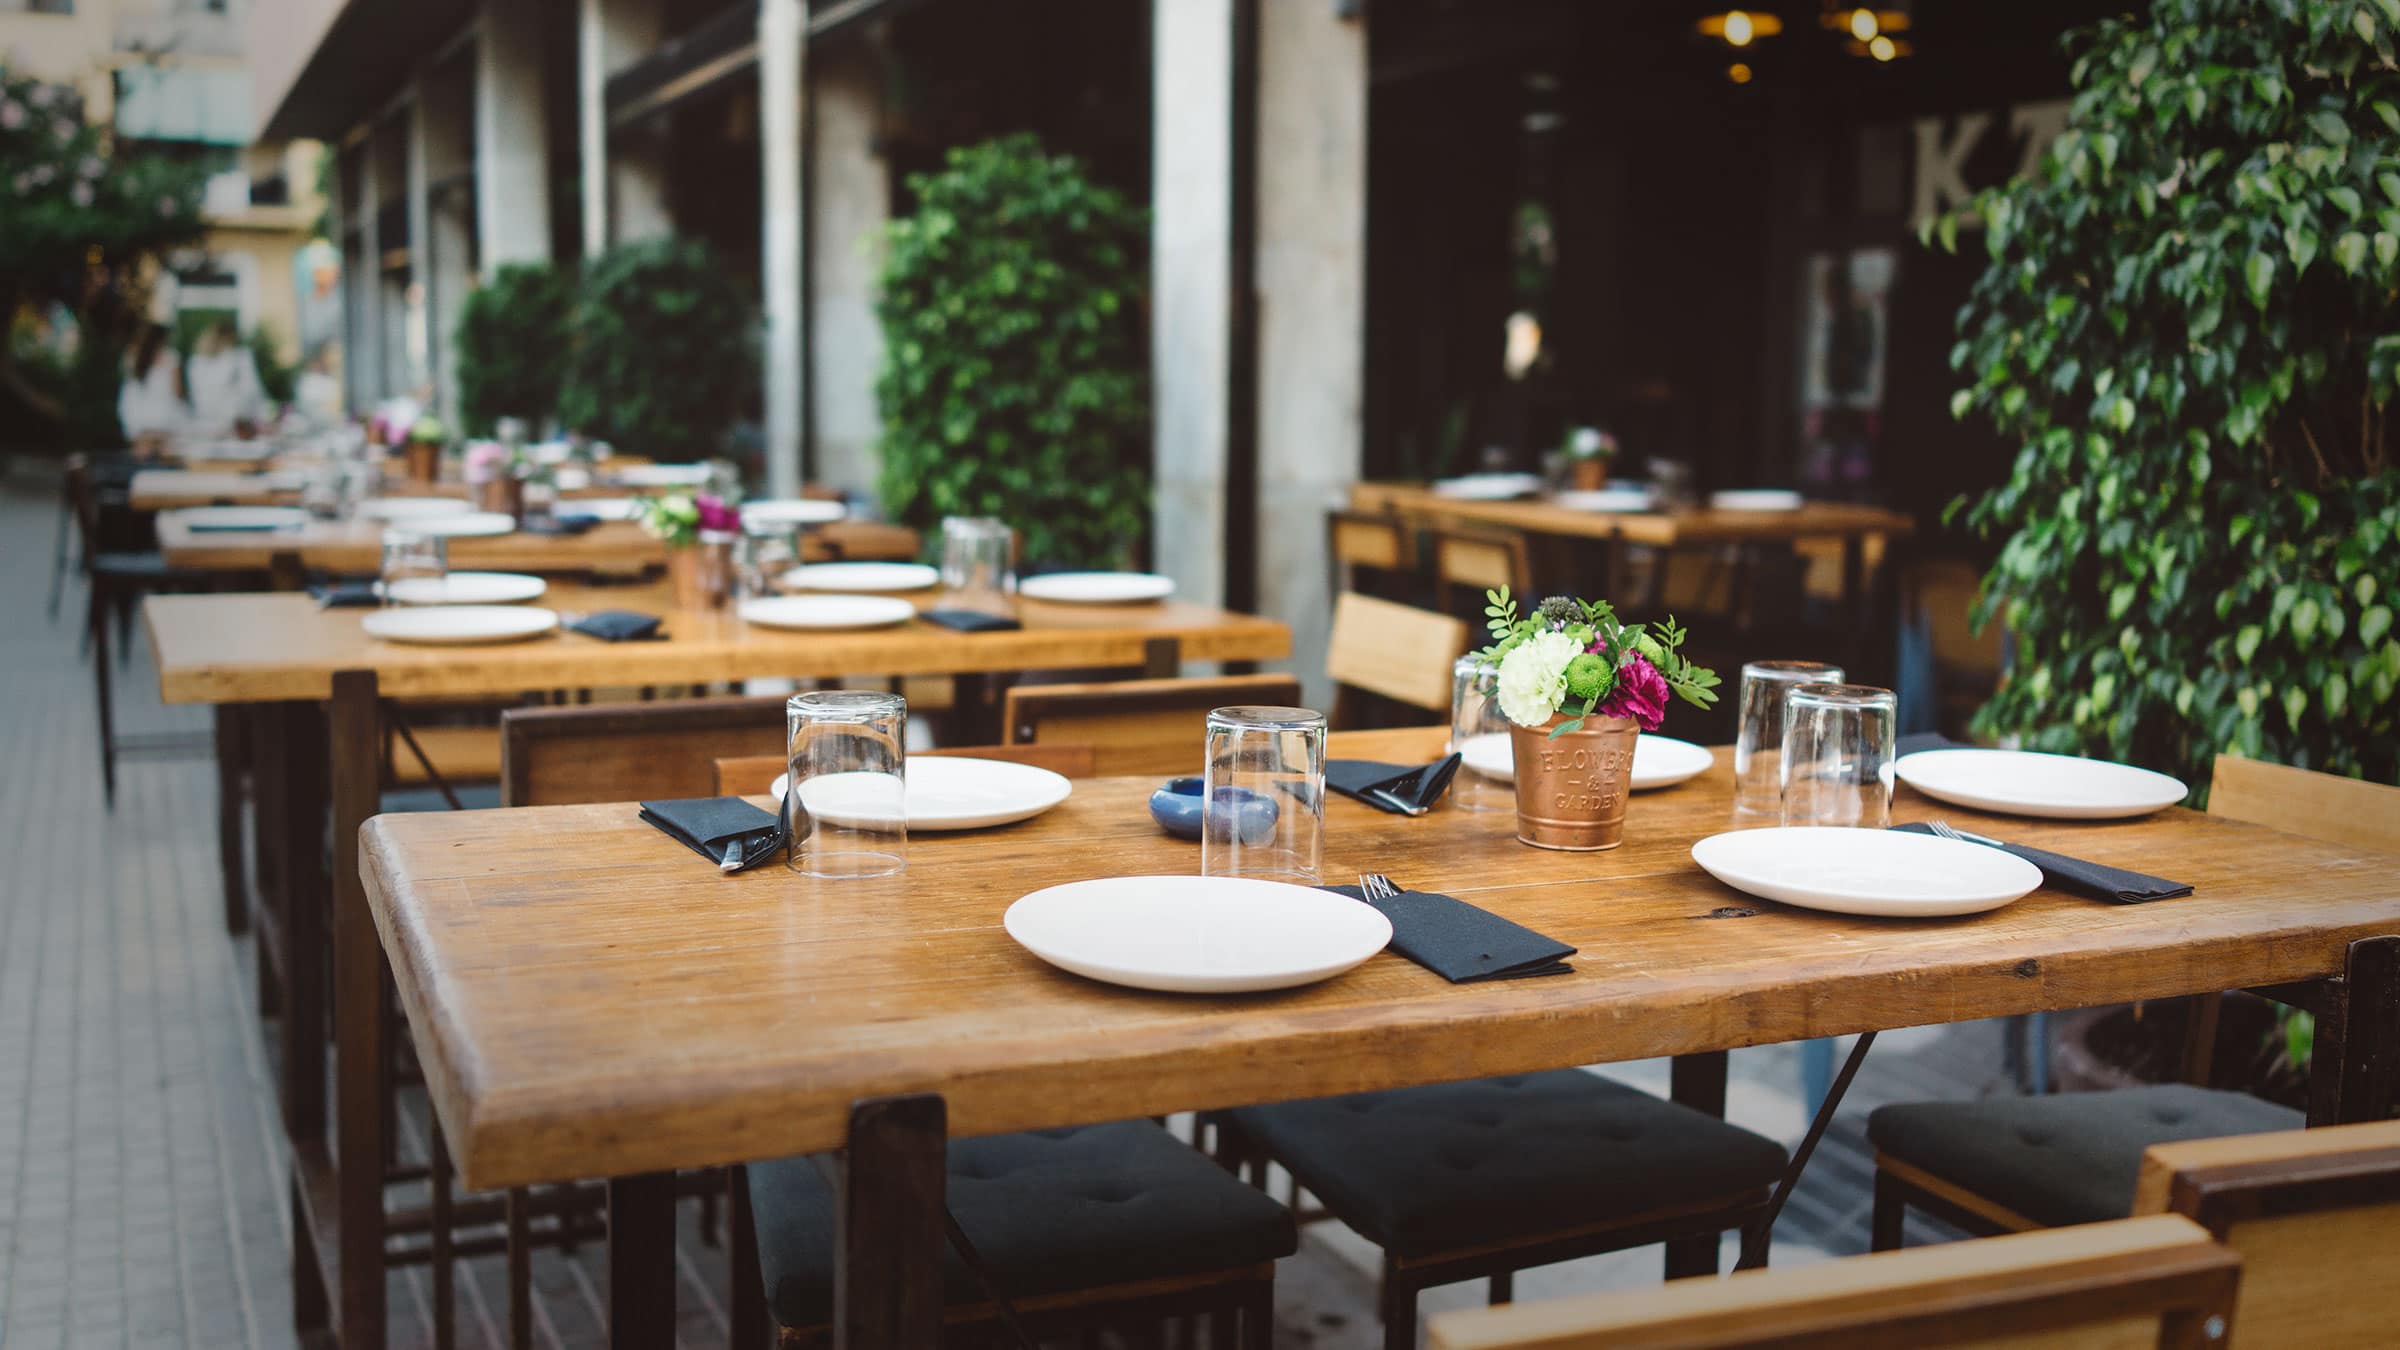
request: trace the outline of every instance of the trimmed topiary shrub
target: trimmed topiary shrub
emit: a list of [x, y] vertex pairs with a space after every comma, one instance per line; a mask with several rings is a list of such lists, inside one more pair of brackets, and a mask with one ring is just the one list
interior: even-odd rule
[[467, 436], [490, 436], [501, 417], [519, 417], [535, 428], [558, 410], [567, 363], [574, 292], [570, 275], [546, 262], [502, 265], [485, 284], [466, 296], [455, 333], [461, 417]]
[[557, 407], [561, 421], [623, 451], [684, 462], [718, 455], [758, 376], [755, 309], [752, 294], [697, 241], [664, 238], [621, 245], [586, 266], [571, 316], [573, 339]]

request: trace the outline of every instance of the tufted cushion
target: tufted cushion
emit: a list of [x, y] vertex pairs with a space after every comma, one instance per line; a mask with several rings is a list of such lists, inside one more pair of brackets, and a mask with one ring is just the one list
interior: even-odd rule
[[2041, 1224], [2062, 1225], [2128, 1217], [2144, 1150], [2157, 1143], [2301, 1128], [2303, 1114], [2241, 1093], [2170, 1084], [2127, 1089], [1967, 1102], [1914, 1103], [1881, 1107], [1870, 1114], [1868, 1137], [1881, 1152], [1958, 1185]]
[[1389, 1251], [1411, 1257], [1535, 1236], [1773, 1184], [1788, 1160], [1779, 1144], [1711, 1117], [1578, 1069], [1248, 1108], [1234, 1113], [1241, 1127], [1348, 1224]]
[[[995, 1280], [1013, 1298], [1245, 1267], [1291, 1255], [1297, 1248], [1294, 1221], [1284, 1208], [1146, 1120], [952, 1141], [948, 1151], [948, 1204]], [[834, 1199], [807, 1157], [752, 1164], [747, 1169], [764, 1283], [776, 1319], [784, 1327], [822, 1327], [832, 1317]], [[983, 1293], [955, 1251], [945, 1251], [945, 1294], [952, 1303], [980, 1302]]]

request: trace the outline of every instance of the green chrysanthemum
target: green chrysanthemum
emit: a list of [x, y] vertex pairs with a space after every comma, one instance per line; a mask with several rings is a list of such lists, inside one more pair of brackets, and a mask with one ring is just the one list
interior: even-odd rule
[[1576, 699], [1596, 699], [1605, 695], [1613, 679], [1613, 673], [1600, 656], [1587, 652], [1575, 657], [1569, 664], [1565, 673], [1568, 692]]

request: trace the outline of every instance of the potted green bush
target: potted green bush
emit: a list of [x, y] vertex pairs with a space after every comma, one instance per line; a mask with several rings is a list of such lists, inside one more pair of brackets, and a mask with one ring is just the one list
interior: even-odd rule
[[895, 520], [926, 530], [948, 516], [996, 516], [1019, 530], [1024, 557], [1036, 565], [1121, 566], [1146, 525], [1149, 410], [1142, 310], [1145, 214], [1120, 193], [1095, 183], [1077, 160], [1044, 152], [1034, 137], [1023, 134], [952, 152], [943, 171], [911, 178], [916, 210], [889, 225], [876, 305], [885, 344], [878, 380], [882, 498]]
[[500, 418], [517, 417], [537, 426], [558, 409], [570, 342], [570, 318], [575, 296], [570, 275], [547, 263], [505, 264], [464, 300], [455, 332], [460, 413], [465, 435], [482, 437], [496, 434]]
[[717, 455], [757, 378], [755, 305], [750, 291], [697, 241], [663, 238], [618, 246], [586, 265], [571, 312], [572, 340], [557, 401], [561, 422], [615, 448], [664, 460], [695, 461]]

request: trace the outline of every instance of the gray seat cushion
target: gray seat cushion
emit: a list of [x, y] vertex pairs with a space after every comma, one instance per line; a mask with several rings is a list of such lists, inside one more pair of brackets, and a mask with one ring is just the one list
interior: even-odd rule
[[2301, 1128], [2302, 1113], [2241, 1093], [2170, 1084], [2127, 1089], [1967, 1102], [1931, 1102], [1884, 1106], [1869, 1115], [1868, 1137], [1880, 1152], [1951, 1182], [2038, 1223], [2060, 1225], [2124, 1218], [2130, 1213], [2143, 1150], [2157, 1143]]
[[[951, 1141], [948, 1154], [948, 1205], [1003, 1293], [1018, 1298], [1245, 1267], [1279, 1259], [1296, 1251], [1296, 1227], [1288, 1211], [1147, 1120]], [[765, 1289], [779, 1324], [796, 1328], [823, 1326], [831, 1319], [834, 1258], [834, 1199], [809, 1158], [749, 1164], [748, 1177]], [[953, 1304], [982, 1302], [984, 1293], [955, 1251], [945, 1248], [945, 1295]]]
[[1520, 1240], [1773, 1184], [1788, 1160], [1780, 1144], [1714, 1118], [1581, 1070], [1558, 1071], [1247, 1108], [1233, 1113], [1240, 1127], [1350, 1226], [1396, 1255], [1424, 1256], [1459, 1248]]

